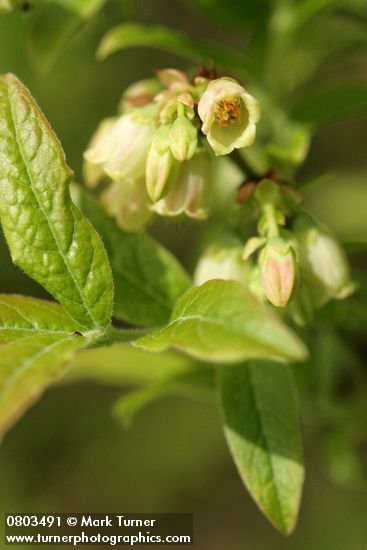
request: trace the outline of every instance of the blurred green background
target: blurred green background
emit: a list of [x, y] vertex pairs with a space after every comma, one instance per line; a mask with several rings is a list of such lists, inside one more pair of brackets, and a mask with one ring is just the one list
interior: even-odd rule
[[[195, 520], [195, 548], [202, 550], [283, 549], [304, 550], [363, 550], [367, 548], [367, 489], [364, 483], [352, 482], [346, 474], [346, 484], [340, 485], [328, 475], [320, 456], [320, 438], [306, 417], [304, 431], [307, 473], [304, 499], [296, 532], [288, 540], [278, 535], [257, 510], [242, 486], [226, 447], [222, 433], [217, 400], [204, 402], [171, 397], [152, 405], [139, 416], [130, 430], [125, 431], [111, 418], [110, 410], [121, 389], [80, 383], [52, 388], [26, 415], [5, 438], [0, 450], [0, 504], [2, 512], [57, 512], [61, 511], [134, 512], [193, 511]], [[191, 70], [194, 66], [182, 58], [156, 50], [136, 49], [120, 52], [102, 62], [96, 62], [95, 53], [102, 36], [112, 25], [128, 20], [167, 25], [239, 49], [247, 38], [239, 25], [209, 16], [204, 2], [161, 0], [120, 1], [108, 0], [101, 12], [86, 22], [78, 21], [55, 2], [43, 8], [41, 16], [31, 9], [0, 18], [0, 72], [13, 71], [30, 88], [61, 140], [70, 164], [81, 181], [82, 152], [100, 119], [114, 113], [123, 88], [133, 81], [150, 76], [156, 68], [170, 66]], [[307, 205], [334, 229], [345, 243], [365, 243], [367, 234], [367, 113], [327, 124], [314, 136], [309, 157], [298, 177], [301, 182], [332, 172], [322, 185], [310, 185], [305, 192]], [[4, 241], [0, 242], [1, 292], [16, 292], [45, 297], [45, 292], [11, 264]], [[367, 57], [364, 53], [364, 63], [345, 62], [338, 70], [346, 81], [352, 77], [367, 82]], [[172, 248], [181, 248], [192, 227], [179, 225], [166, 235], [166, 244]], [[365, 266], [365, 256], [358, 246], [351, 258], [358, 268]]]

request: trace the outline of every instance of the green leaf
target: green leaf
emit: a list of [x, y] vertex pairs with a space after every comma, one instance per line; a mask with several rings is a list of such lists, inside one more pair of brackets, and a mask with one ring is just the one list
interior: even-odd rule
[[62, 304], [70, 316], [86, 328], [104, 329], [109, 323], [112, 307], [113, 283], [107, 257], [100, 237], [71, 201], [69, 187], [72, 173], [68, 167], [60, 144], [44, 116], [27, 90], [13, 74], [0, 77], [0, 215], [5, 235], [14, 263], [39, 283]]
[[102, 6], [106, 0], [50, 0], [46, 2], [39, 3], [35, 8], [30, 26], [27, 47], [27, 51], [30, 55], [31, 59], [34, 63], [34, 69], [42, 73], [47, 73], [70, 44], [84, 27], [88, 19], [94, 15]]
[[244, 483], [261, 510], [274, 525], [284, 534], [291, 533], [295, 525], [299, 507], [304, 477], [302, 458], [298, 404], [291, 368], [267, 362], [253, 361], [242, 365], [233, 366], [220, 370], [220, 384], [225, 423], [225, 434], [237, 468]]
[[83, 210], [92, 221], [102, 237], [110, 259], [116, 291], [114, 310], [115, 317], [133, 324], [141, 326], [158, 326], [167, 322], [175, 302], [191, 285], [191, 281], [182, 267], [170, 252], [147, 235], [141, 234], [126, 233], [119, 229], [113, 220], [105, 217], [96, 202], [84, 193], [82, 199]]
[[72, 12], [82, 18], [87, 18], [92, 16], [100, 10], [104, 4], [105, 4], [106, 0], [48, 0], [51, 2], [59, 5], [63, 8]]
[[158, 26], [150, 26], [130, 23], [126, 23], [115, 27], [108, 31], [101, 41], [97, 53], [97, 57], [102, 60], [117, 51], [133, 47], [151, 47], [161, 49], [165, 51], [195, 60], [214, 60], [219, 63], [229, 66], [237, 66], [243, 69], [245, 62], [243, 56], [236, 51], [232, 51], [214, 44], [191, 38], [179, 31], [164, 27]]
[[241, 28], [242, 31], [245, 23], [251, 23], [251, 31], [256, 26], [266, 25], [266, 20], [271, 12], [271, 2], [268, 0], [246, 0], [246, 3], [242, 0], [226, 0], [225, 7], [222, 0], [189, 0], [193, 6], [199, 8], [206, 18], [210, 17], [214, 20], [219, 21], [220, 25], [227, 23], [233, 29], [234, 25]]
[[296, 105], [293, 111], [293, 117], [303, 122], [318, 126], [344, 117], [361, 113], [367, 112], [367, 86], [359, 85], [350, 85], [336, 88], [322, 90], [317, 93], [308, 94], [305, 98]]
[[27, 408], [33, 403], [47, 386], [61, 375], [66, 369], [65, 364], [72, 356], [74, 351], [85, 346], [97, 335], [92, 332], [81, 334], [82, 327], [70, 319], [58, 304], [41, 300], [19, 296], [0, 295], [0, 437], [4, 434], [23, 412]]
[[280, 361], [303, 360], [307, 354], [305, 347], [295, 334], [282, 323], [270, 308], [259, 302], [251, 294], [243, 284], [234, 281], [212, 280], [200, 286], [189, 290], [179, 301], [174, 309], [170, 324], [136, 340], [133, 344], [148, 350], [161, 351], [171, 346], [184, 351], [199, 359], [216, 362], [237, 362], [253, 358], [269, 358]]
[[298, 27], [305, 24], [309, 21], [312, 21], [314, 17], [324, 10], [330, 9], [337, 9], [340, 3], [340, 0], [304, 0], [295, 5], [294, 11], [295, 9], [295, 17]]
[[48, 3], [42, 3], [37, 7], [28, 30], [27, 51], [35, 71], [45, 74], [49, 71], [56, 62], [72, 39], [75, 37], [82, 27], [83, 21], [80, 17], [73, 12]]

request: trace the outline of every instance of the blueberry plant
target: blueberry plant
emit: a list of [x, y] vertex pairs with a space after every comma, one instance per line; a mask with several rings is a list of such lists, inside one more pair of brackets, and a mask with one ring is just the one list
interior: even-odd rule
[[[299, 409], [295, 371], [301, 371], [298, 384], [308, 405], [312, 407], [312, 389], [324, 367], [317, 351], [323, 346], [335, 348], [328, 356], [331, 386], [343, 355], [355, 339], [367, 311], [362, 282], [357, 285], [344, 248], [330, 229], [303, 207], [303, 183], [298, 170], [307, 157], [312, 136], [324, 122], [367, 109], [367, 86], [323, 83], [329, 67], [366, 46], [363, 17], [367, 17], [365, 2], [350, 0], [347, 8], [337, 0], [272, 0], [242, 1], [192, 0], [195, 7], [234, 26], [242, 25], [251, 30], [246, 53], [188, 36], [168, 28], [126, 23], [109, 30], [96, 53], [101, 60], [121, 49], [139, 46], [162, 48], [190, 59], [193, 65], [186, 73], [176, 68], [163, 68], [124, 89], [115, 116], [101, 120], [84, 152], [84, 183], [75, 182], [61, 145], [31, 93], [13, 73], [0, 77], [0, 220], [13, 262], [48, 291], [50, 301], [16, 295], [0, 295], [0, 428], [3, 435], [43, 390], [68, 370], [69, 380], [83, 375], [80, 363], [95, 365], [90, 377], [120, 383], [133, 378], [137, 369], [140, 388], [120, 398], [114, 412], [127, 422], [146, 404], [163, 394], [182, 390], [220, 393], [225, 436], [241, 479], [265, 516], [285, 535], [293, 531], [296, 522], [304, 478]], [[187, 218], [206, 228], [207, 239], [191, 275], [165, 247], [147, 234], [152, 223], [165, 216], [167, 227]], [[57, 2], [84, 19], [103, 7], [103, 1]], [[344, 455], [354, 453], [354, 444], [362, 440], [362, 427], [356, 428], [353, 442], [342, 441]], [[356, 322], [338, 341], [335, 330], [352, 314]], [[366, 409], [359, 390], [352, 400], [355, 419]], [[21, 1], [0, 0], [2, 12], [25, 8]], [[328, 395], [330, 407], [341, 407], [331, 388]], [[113, 373], [106, 363], [111, 349], [117, 366]], [[338, 426], [334, 424], [330, 437], [338, 433]], [[189, 239], [184, 247], [196, 249]]]

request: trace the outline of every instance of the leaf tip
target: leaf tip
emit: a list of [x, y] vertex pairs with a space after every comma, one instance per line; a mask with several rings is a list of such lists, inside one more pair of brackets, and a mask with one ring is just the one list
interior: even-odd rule
[[110, 42], [110, 33], [107, 33], [102, 39], [97, 47], [96, 56], [97, 61], [103, 61], [114, 51], [111, 49]]

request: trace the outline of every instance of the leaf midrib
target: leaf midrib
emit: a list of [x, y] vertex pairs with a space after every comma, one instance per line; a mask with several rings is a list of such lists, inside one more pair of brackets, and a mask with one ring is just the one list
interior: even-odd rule
[[[265, 344], [260, 340], [250, 337], [247, 332], [241, 331], [237, 329], [232, 325], [222, 321], [218, 319], [208, 318], [202, 316], [198, 314], [193, 315], [182, 316], [171, 321], [167, 328], [171, 327], [175, 323], [184, 322], [190, 320], [198, 320], [198, 321], [218, 326], [241, 337], [246, 337], [247, 341], [251, 344], [261, 345], [265, 349], [282, 356], [283, 357], [289, 357], [289, 355], [284, 354], [281, 350], [276, 348], [272, 345], [268, 343]], [[164, 332], [165, 328], [162, 329]]]
[[[96, 328], [99, 327], [93, 314], [89, 309], [86, 303], [82, 290], [77, 281], [62, 251], [60, 244], [47, 215], [43, 207], [33, 186], [33, 179], [28, 168], [27, 162], [26, 162], [22, 145], [19, 138], [15, 120], [10, 92], [10, 85], [6, 85], [8, 100], [11, 125], [12, 125], [14, 138], [19, 150], [19, 152], [24, 168], [29, 184], [29, 186], [46, 221], [61, 258], [77, 290], [81, 300], [81, 304], [84, 308], [87, 314]], [[73, 215], [73, 233], [75, 230], [75, 219]], [[88, 326], [83, 323], [83, 326], [87, 327]]]
[[11, 376], [7, 377], [5, 383], [1, 384], [0, 397], [0, 403], [4, 398], [9, 391], [13, 386], [15, 380], [19, 379], [19, 377], [29, 370], [34, 362], [41, 357], [49, 352], [54, 348], [66, 342], [73, 338], [69, 334], [69, 337], [61, 339], [45, 347], [38, 351], [34, 354], [26, 358], [25, 362], [22, 362], [20, 366], [14, 370]]
[[[25, 328], [19, 327], [0, 327], [0, 334], [3, 332], [23, 332], [35, 334], [62, 335], [67, 335], [72, 336], [75, 331], [71, 330], [60, 330], [48, 329], [33, 327], [34, 328], [26, 327]], [[83, 336], [87, 335], [83, 332]], [[0, 346], [5, 344], [0, 344]], [[6, 344], [8, 343], [10, 342], [6, 342]]]
[[276, 504], [278, 511], [282, 524], [283, 529], [287, 532], [287, 523], [285, 520], [283, 510], [281, 504], [281, 497], [280, 497], [276, 479], [275, 469], [273, 463], [271, 448], [267, 435], [266, 430], [266, 423], [263, 422], [261, 411], [261, 407], [259, 405], [260, 398], [257, 396], [256, 387], [252, 373], [251, 365], [249, 363], [247, 366], [251, 390], [252, 395], [255, 406], [256, 413], [259, 423], [259, 428], [262, 440], [263, 440], [266, 446], [266, 455], [269, 466], [271, 473], [275, 495]]

